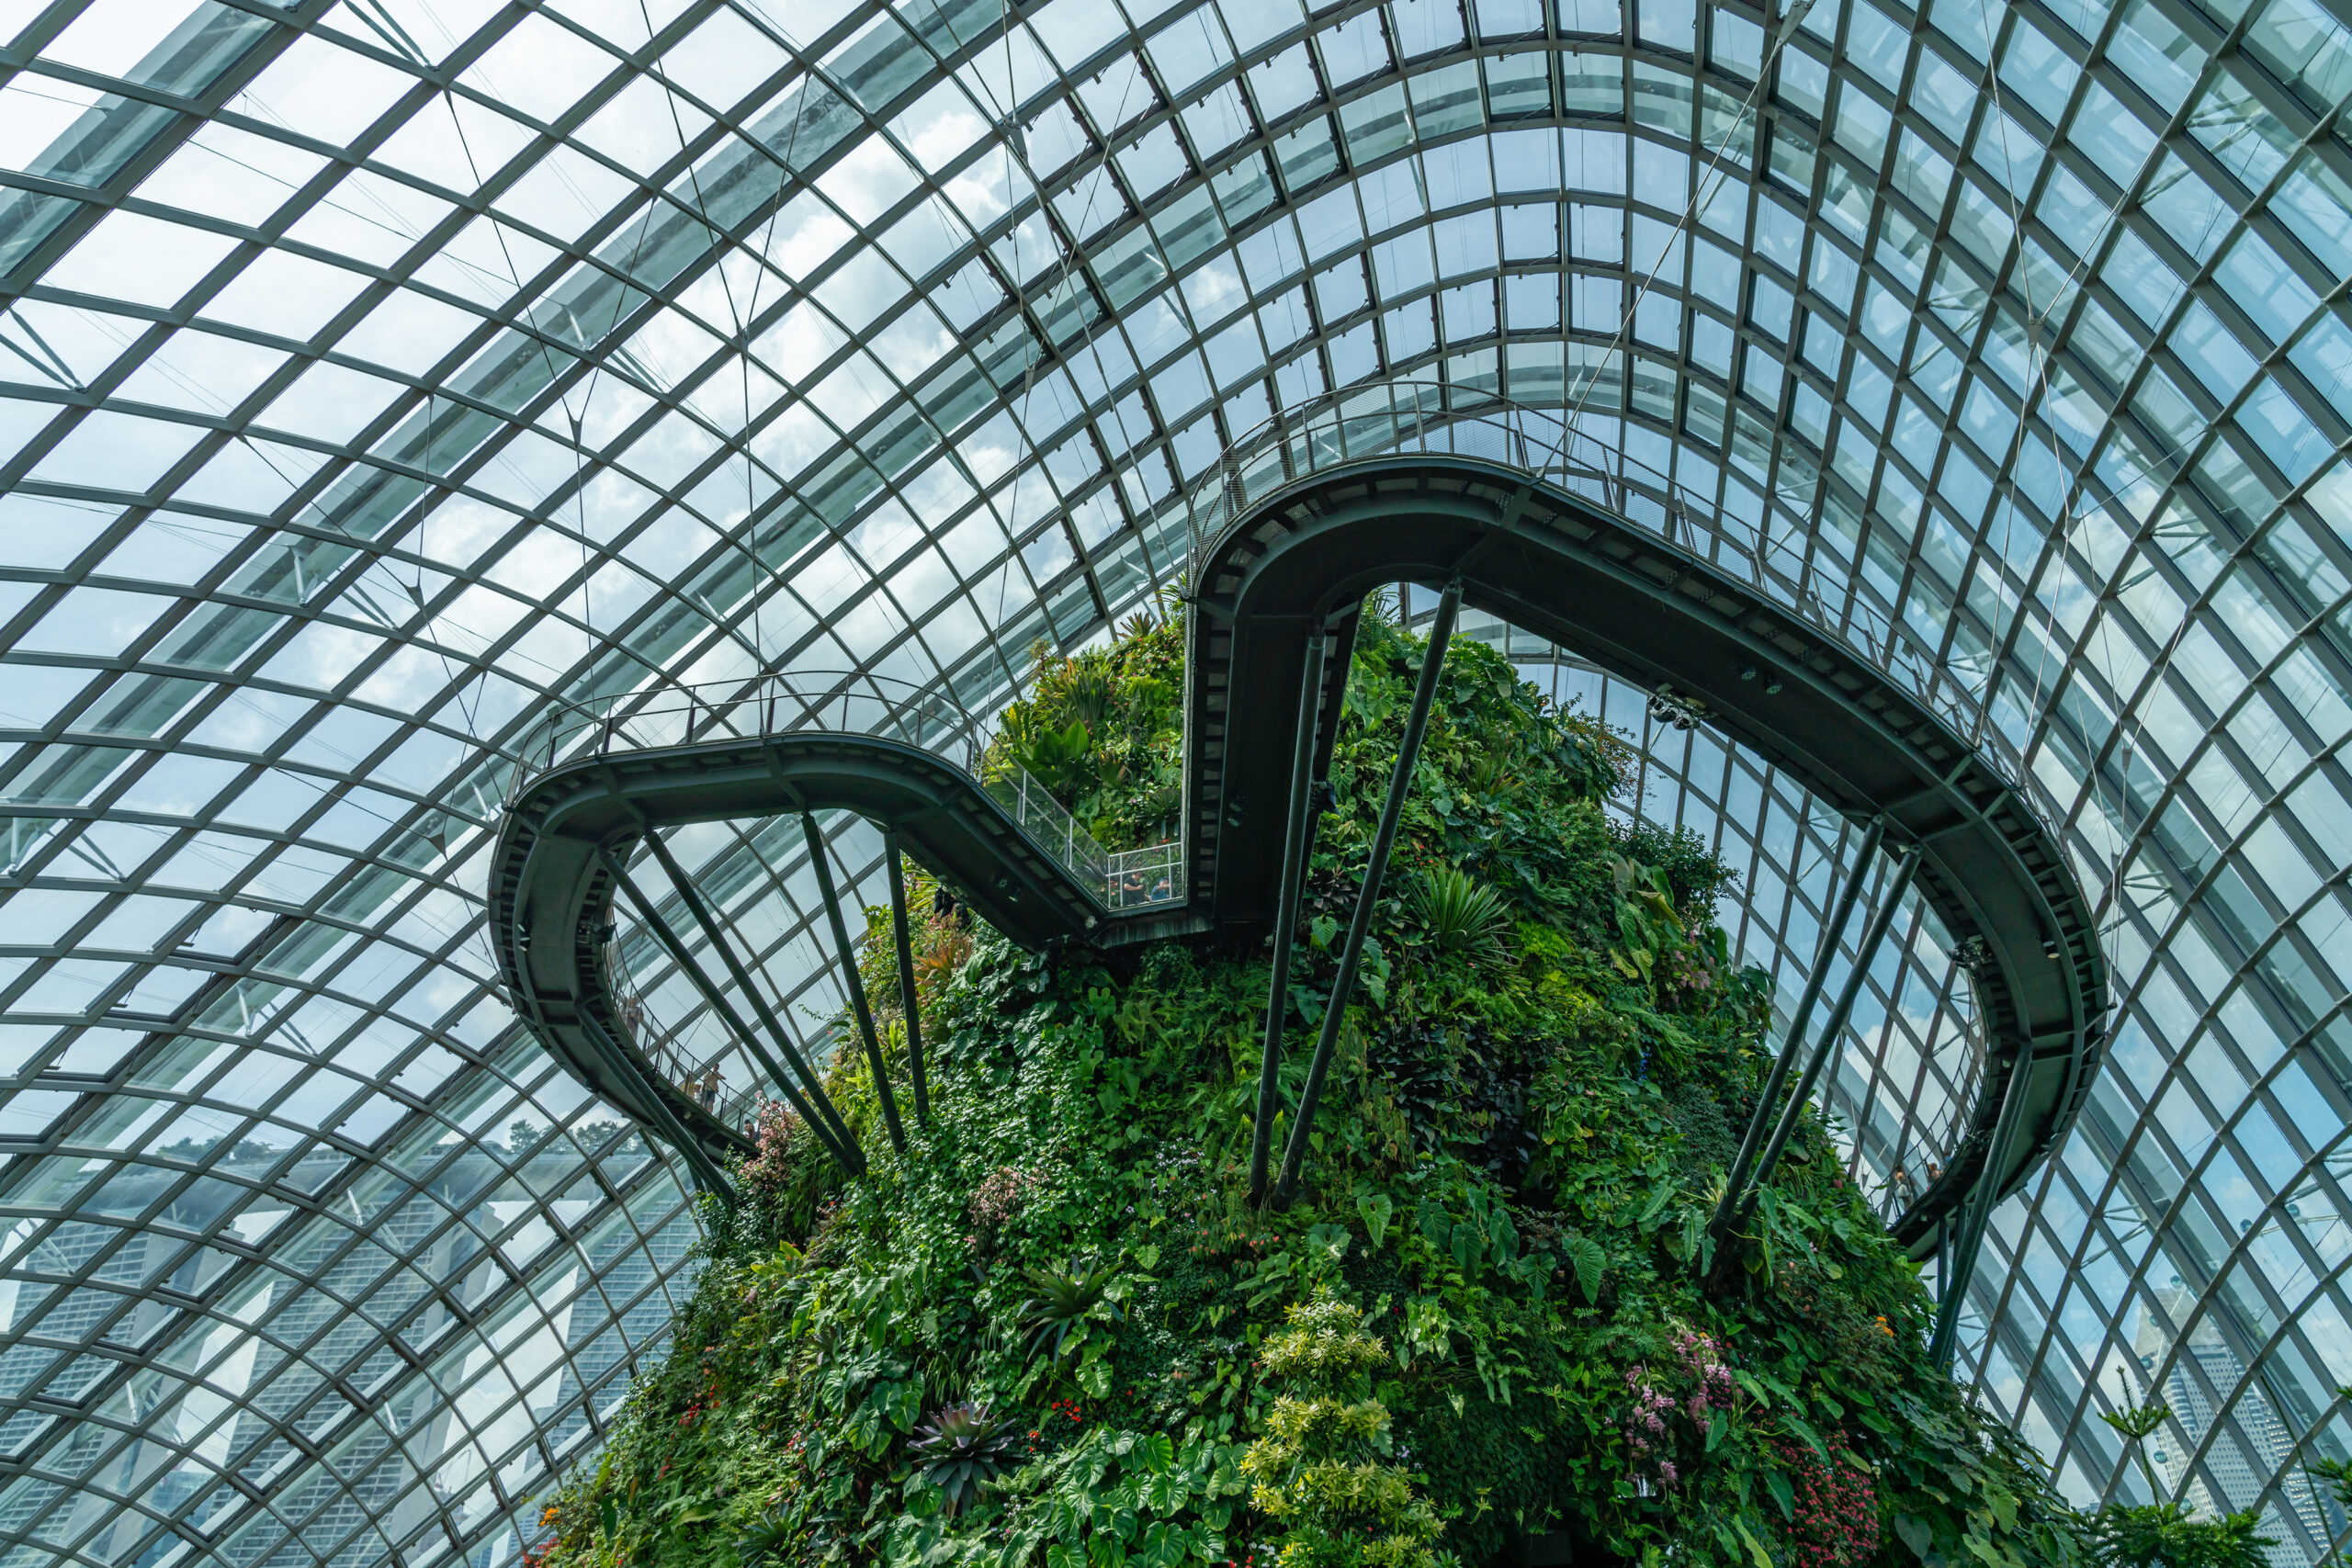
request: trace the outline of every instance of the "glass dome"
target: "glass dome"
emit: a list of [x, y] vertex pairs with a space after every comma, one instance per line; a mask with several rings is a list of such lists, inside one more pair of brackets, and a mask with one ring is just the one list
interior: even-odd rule
[[[2188, 1499], [2265, 1509], [2279, 1564], [2314, 1562], [2345, 1529], [2301, 1467], [2350, 1448], [2352, 1021], [2347, 1021], [2352, 432], [2352, 33], [2327, 0], [1802, 0], [1785, 11], [1690, 0], [0, 0], [0, 1564], [504, 1562], [537, 1539], [532, 1495], [594, 1445], [668, 1313], [695, 1232], [681, 1167], [557, 1071], [497, 996], [482, 921], [485, 851], [519, 742], [546, 704], [781, 670], [860, 670], [988, 706], [1019, 682], [1035, 645], [1093, 638], [1182, 572], [1185, 486], [1275, 409], [1392, 381], [1547, 408], [1751, 531], [1833, 624], [1889, 628], [1962, 688], [1983, 742], [2030, 782], [2100, 904], [2117, 994], [2106, 1070], [2070, 1139], [1996, 1215], [1963, 1316], [1962, 1367], [2081, 1500], [2140, 1491], [2099, 1412], [2167, 1399], [2163, 1483]], [[1641, 808], [1715, 836], [1746, 877], [1737, 939], [1793, 998], [1845, 849], [1835, 816], [1705, 730], [1653, 733]], [[1978, 1092], [1947, 955], [1918, 928], [1882, 959], [1831, 1089], [1871, 1181]], [[837, 1005], [797, 833], [752, 821], [673, 840], [801, 1020]], [[1526, 662], [1642, 733], [1642, 697], [1532, 646]], [[647, 964], [644, 1003], [685, 1048], [718, 1041], [682, 985]], [[865, 897], [880, 897], [879, 839], [836, 836]]]

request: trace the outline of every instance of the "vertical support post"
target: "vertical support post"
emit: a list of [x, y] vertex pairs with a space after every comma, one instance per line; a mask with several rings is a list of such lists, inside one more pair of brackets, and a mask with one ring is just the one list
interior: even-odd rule
[[1361, 959], [1428, 721], [1444, 655], [1453, 629], [1461, 595], [1461, 581], [1456, 577], [1443, 591], [1431, 629], [1400, 750], [1336, 978], [1272, 1199], [1273, 1207], [1284, 1207], [1295, 1194], [1323, 1085], [1357, 976]]
[[1288, 800], [1284, 852], [1276, 915], [1266, 1025], [1253, 1130], [1250, 1188], [1252, 1205], [1264, 1202], [1272, 1153], [1272, 1122], [1277, 1107], [1282, 1041], [1289, 1010], [1288, 991], [1292, 953], [1301, 899], [1311, 812], [1310, 795], [1325, 666], [1329, 646], [1327, 636], [1319, 626], [1307, 637]]
[[1709, 1226], [1709, 1235], [1719, 1246], [1732, 1226], [1734, 1214], [1775, 1112], [1789, 1073], [1804, 1045], [1812, 1014], [1817, 1004], [1844, 930], [1861, 892], [1883, 831], [1883, 818], [1872, 818], [1836, 897], [1782, 1049], [1773, 1061], [1732, 1167], [1724, 1193]]
[[1963, 1211], [1963, 1229], [1951, 1258], [1949, 1277], [1939, 1280], [1939, 1309], [1929, 1346], [1930, 1363], [1948, 1370], [1955, 1349], [1958, 1320], [1994, 1204], [1998, 1162], [2015, 1136], [2016, 1124], [2022, 1115], [2026, 1086], [2031, 1076], [2031, 1050], [2021, 1041], [2007, 1083], [1983, 1173]]
[[1950, 1282], [1950, 1260], [1953, 1216], [1948, 1214], [1939, 1222], [1936, 1255], [1937, 1269], [1936, 1300], [1939, 1315], [1943, 1298], [1948, 1293]]
[[889, 1078], [841, 907], [823, 835], [811, 813], [803, 812], [802, 826], [837, 947], [844, 986], [848, 991], [893, 1149], [903, 1154], [907, 1143]]
[[811, 1099], [803, 1097], [704, 970], [650, 898], [628, 877], [617, 856], [607, 850], [598, 852], [606, 873], [637, 910], [641, 920], [731, 1032], [759, 1062], [833, 1158], [854, 1176], [864, 1172], [864, 1157], [805, 1063], [793, 1050], [697, 895], [664, 851], [656, 855], [678, 888], [690, 914], [703, 929], [711, 944], [809, 1088]]
[[1755, 1176], [1738, 1215], [1741, 1222], [1753, 1208], [1756, 1192], [1771, 1180], [1777, 1163], [1794, 1133], [1804, 1108], [1852, 1012], [1875, 956], [1900, 909], [1901, 902], [1919, 863], [1920, 851], [1915, 846], [1902, 856], [1881, 896], [1857, 951], [1855, 961], [1770, 1138], [1757, 1165]]
[[926, 1076], [921, 1039], [921, 1021], [911, 953], [905, 886], [896, 829], [886, 827], [884, 834], [885, 855], [891, 901], [896, 954], [915, 1114], [920, 1124], [929, 1126], [930, 1117]]

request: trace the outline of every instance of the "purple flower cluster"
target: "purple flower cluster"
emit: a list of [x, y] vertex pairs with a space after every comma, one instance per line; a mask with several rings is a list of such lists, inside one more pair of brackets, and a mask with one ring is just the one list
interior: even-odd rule
[[1641, 1363], [1626, 1370], [1623, 1379], [1631, 1403], [1616, 1422], [1619, 1433], [1625, 1442], [1636, 1473], [1647, 1475], [1668, 1489], [1674, 1487], [1681, 1477], [1676, 1460], [1677, 1434], [1671, 1423], [1674, 1416], [1684, 1416], [1702, 1435], [1717, 1411], [1730, 1409], [1736, 1391], [1731, 1371], [1717, 1342], [1709, 1335], [1684, 1330], [1678, 1333], [1672, 1346], [1672, 1359], [1654, 1371]]
[[1624, 1379], [1633, 1402], [1618, 1424], [1636, 1469], [1652, 1468], [1661, 1483], [1671, 1487], [1679, 1476], [1671, 1457], [1672, 1444], [1667, 1419], [1676, 1410], [1674, 1398], [1650, 1384], [1647, 1369], [1638, 1364], [1626, 1371]]
[[1721, 1359], [1720, 1348], [1711, 1336], [1684, 1330], [1678, 1334], [1674, 1349], [1682, 1370], [1694, 1385], [1686, 1406], [1692, 1421], [1703, 1427], [1708, 1423], [1713, 1411], [1732, 1407], [1734, 1386], [1730, 1367]]

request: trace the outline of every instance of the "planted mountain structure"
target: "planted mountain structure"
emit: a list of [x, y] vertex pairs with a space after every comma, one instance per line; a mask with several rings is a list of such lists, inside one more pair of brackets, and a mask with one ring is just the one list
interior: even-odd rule
[[[1725, 874], [1700, 842], [1610, 819], [1628, 753], [1595, 721], [1547, 706], [1493, 649], [1456, 641], [1424, 682], [1430, 646], [1379, 615], [1354, 626], [1324, 804], [1307, 844], [1275, 1053], [1265, 1053], [1272, 941], [1238, 952], [1207, 935], [1025, 952], [914, 872], [901, 958], [887, 911], [873, 911], [860, 979], [882, 1050], [838, 1055], [821, 1084], [837, 1130], [770, 1103], [726, 1172], [733, 1203], [707, 1199], [707, 1251], [694, 1292], [601, 1453], [547, 1507], [544, 1566], [762, 1563], [1409, 1565], [1577, 1560], [1819, 1568], [1873, 1562], [2070, 1562], [2086, 1538], [2018, 1441], [1954, 1387], [1929, 1347], [1935, 1305], [1811, 1111], [1799, 1113], [1747, 1203], [1723, 1202], [1772, 1063], [1763, 976], [1736, 966], [1712, 913]], [[1110, 646], [1046, 665], [994, 740], [1113, 853], [1161, 839], [1180, 803], [1183, 626], [1143, 618]], [[1359, 893], [1385, 825], [1393, 830], [1379, 889], [1352, 943]], [[1392, 772], [1424, 694], [1427, 722], [1392, 814]], [[1357, 975], [1336, 1021], [1325, 1015], [1350, 949]], [[922, 1043], [926, 1115], [915, 1104], [909, 1026]], [[836, 1156], [842, 1131], [865, 1151], [859, 1176]], [[880, 1135], [889, 1104], [902, 1109], [903, 1144]], [[1306, 1126], [1296, 1111], [1318, 1070], [1320, 1096]]]

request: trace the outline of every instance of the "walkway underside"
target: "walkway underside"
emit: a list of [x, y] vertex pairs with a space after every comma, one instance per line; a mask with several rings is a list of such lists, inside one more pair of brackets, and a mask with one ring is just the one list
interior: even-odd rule
[[[1897, 1227], [1917, 1257], [1934, 1251], [1942, 1226], [1990, 1161], [1999, 1193], [2010, 1192], [2073, 1121], [2099, 1062], [2105, 974], [2089, 908], [2048, 832], [1965, 740], [1890, 678], [1753, 588], [1658, 538], [1503, 466], [1419, 455], [1354, 463], [1305, 479], [1259, 503], [1196, 564], [1189, 681], [1192, 900], [1223, 940], [1240, 947], [1261, 937], [1276, 907], [1285, 802], [1306, 637], [1317, 626], [1347, 639], [1364, 595], [1400, 580], [1434, 584], [1460, 577], [1464, 603], [1566, 647], [1642, 687], [1664, 688], [1853, 818], [1885, 815], [1890, 833], [1923, 846], [1917, 885], [1957, 942], [1981, 936], [1987, 953], [1976, 983], [1983, 1025], [1994, 1051], [1966, 1140]], [[2031, 1055], [2023, 1110], [2005, 1147], [1990, 1149], [2003, 1086], [2020, 1051]], [[1347, 663], [1344, 645], [1331, 658], [1317, 741], [1320, 777]]]
[[[841, 808], [896, 827], [905, 849], [992, 925], [1031, 948], [1101, 933], [1101, 910], [967, 773], [918, 748], [882, 739], [816, 731], [613, 752], [568, 762], [533, 778], [509, 806], [492, 872], [492, 931], [503, 979], [524, 1015], [556, 1056], [594, 1089], [658, 1132], [667, 1119], [648, 1100], [656, 1094], [712, 1154], [747, 1146], [738, 1130], [721, 1124], [644, 1062], [626, 1039], [605, 965], [604, 935], [615, 925], [615, 886], [599, 861], [600, 848], [623, 858], [649, 829]], [[1141, 920], [1123, 936], [1147, 935]]]
[[[529, 782], [510, 807], [492, 873], [492, 931], [504, 980], [542, 1041], [593, 1088], [652, 1127], [689, 1134], [699, 1159], [742, 1144], [646, 1063], [625, 1039], [604, 964], [616, 894], [599, 851], [620, 856], [652, 829], [837, 807], [895, 829], [905, 849], [1007, 935], [1031, 947], [1205, 931], [1231, 951], [1254, 952], [1275, 915], [1306, 638], [1318, 626], [1334, 637], [1314, 734], [1316, 777], [1326, 772], [1358, 608], [1368, 592], [1400, 581], [1462, 583], [1463, 600], [1683, 703], [1856, 818], [1884, 818], [1889, 838], [1921, 846], [1916, 884], [1956, 942], [1983, 939], [1975, 987], [1992, 1055], [1964, 1142], [1897, 1225], [1915, 1256], [1929, 1254], [1987, 1168], [2006, 1195], [2071, 1124], [2099, 1062], [2105, 976], [2087, 905], [2047, 831], [1964, 739], [1880, 670], [1751, 588], [1657, 537], [1505, 468], [1453, 457], [1417, 456], [1355, 463], [1304, 479], [1253, 509], [1197, 563], [1188, 679], [1190, 902], [1138, 916], [1109, 914], [963, 770], [925, 750], [888, 739], [813, 731], [616, 752], [562, 764]], [[2030, 1062], [2011, 1134], [1994, 1147], [2003, 1092], [2021, 1053]]]

